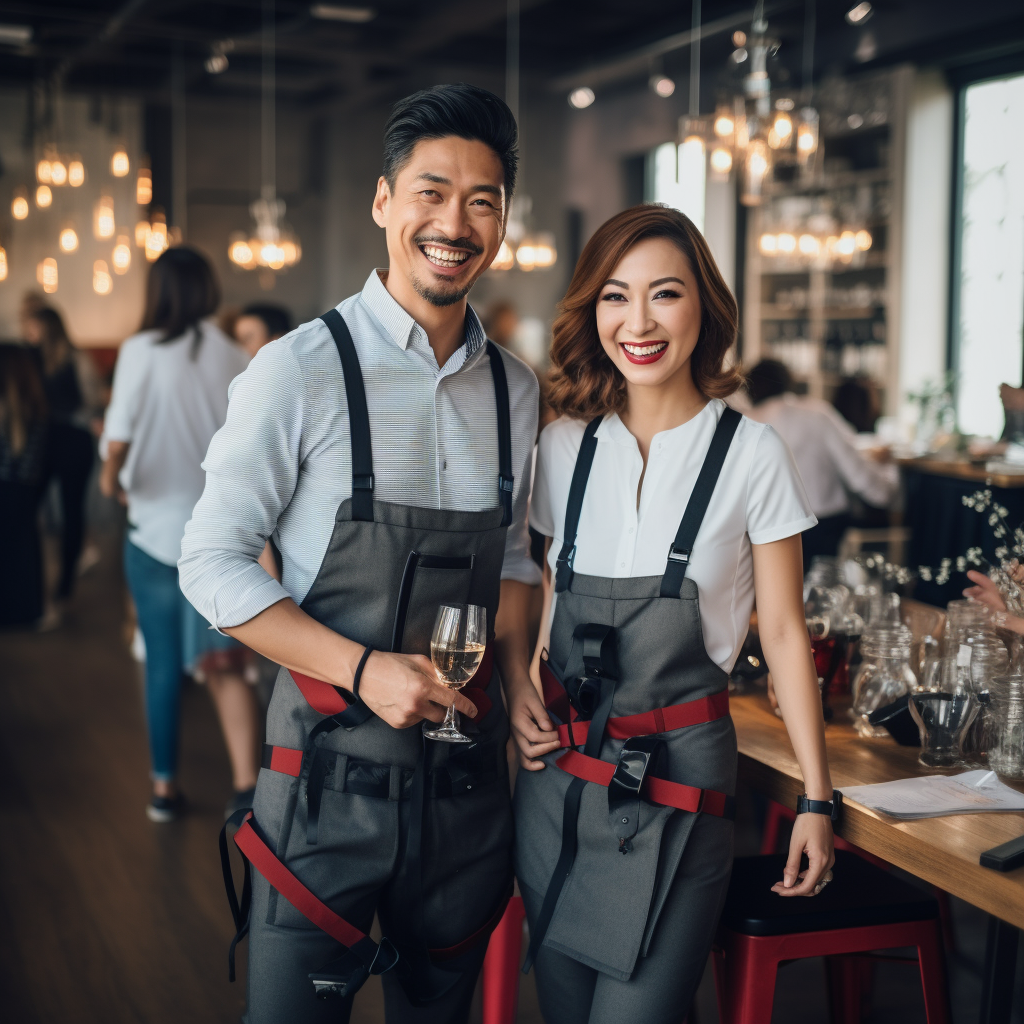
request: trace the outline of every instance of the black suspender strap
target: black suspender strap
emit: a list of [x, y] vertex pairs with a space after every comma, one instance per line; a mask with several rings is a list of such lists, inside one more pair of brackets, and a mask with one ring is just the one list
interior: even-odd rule
[[373, 500], [374, 482], [371, 437], [364, 385], [358, 358], [350, 332], [344, 319], [335, 308], [320, 317], [332, 334], [341, 360], [348, 407], [352, 456], [352, 517], [354, 521], [373, 521]]
[[721, 416], [674, 540], [670, 546], [666, 569], [661, 583], [660, 596], [678, 598], [696, 538], [705, 515], [741, 416], [736, 410], [726, 407]]
[[487, 348], [494, 385], [497, 413], [498, 447], [499, 463], [498, 494], [503, 512], [501, 526], [507, 526], [511, 523], [514, 480], [512, 467], [510, 410], [509, 396], [506, 373], [502, 357], [496, 343], [487, 340]]
[[586, 427], [579, 451], [569, 491], [563, 534], [563, 543], [556, 562], [555, 592], [564, 592], [571, 583], [576, 544], [577, 531], [588, 480], [597, 445], [595, 434], [604, 416], [598, 415]]

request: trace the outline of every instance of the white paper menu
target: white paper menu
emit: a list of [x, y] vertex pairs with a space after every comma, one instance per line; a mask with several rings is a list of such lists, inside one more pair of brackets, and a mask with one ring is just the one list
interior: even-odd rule
[[900, 820], [912, 820], [957, 814], [1024, 811], [1024, 795], [1001, 782], [996, 773], [981, 769], [950, 776], [930, 776], [898, 780], [878, 784], [843, 788], [843, 797]]

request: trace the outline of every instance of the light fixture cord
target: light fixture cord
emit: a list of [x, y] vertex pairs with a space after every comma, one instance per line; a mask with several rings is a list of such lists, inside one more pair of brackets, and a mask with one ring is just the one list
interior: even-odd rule
[[816, 0], [805, 0], [805, 13], [803, 51], [803, 97], [805, 105], [810, 103], [813, 80], [814, 48], [816, 29]]
[[275, 0], [263, 0], [261, 134], [261, 190], [263, 199], [272, 200], [276, 198], [276, 148], [275, 61]]
[[690, 83], [689, 112], [691, 117], [695, 118], [699, 115], [700, 59], [701, 23], [701, 0], [693, 0], [692, 7], [691, 38]]

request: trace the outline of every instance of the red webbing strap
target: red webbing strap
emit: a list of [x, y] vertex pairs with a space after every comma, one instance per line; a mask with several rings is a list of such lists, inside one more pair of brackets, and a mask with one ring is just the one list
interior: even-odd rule
[[[724, 690], [713, 695], [640, 714], [607, 719], [606, 734], [609, 738], [622, 739], [659, 733], [699, 724], [704, 724], [725, 717], [729, 714], [728, 690]], [[589, 727], [589, 721], [572, 721], [570, 734], [570, 725], [559, 725], [558, 730], [561, 747], [579, 746], [585, 743]]]
[[427, 950], [432, 961], [441, 962], [456, 958], [475, 946], [489, 936], [501, 921], [513, 893], [513, 889], [510, 885], [508, 892], [499, 904], [498, 908], [485, 923], [485, 924], [459, 943], [447, 948]]
[[279, 746], [271, 746], [270, 770], [296, 777], [300, 776], [303, 751]]
[[252, 815], [251, 811], [233, 838], [236, 845], [272, 887], [276, 890], [315, 925], [346, 947], [352, 947], [368, 937], [331, 910], [298, 880], [281, 862], [257, 834], [251, 825]]
[[[648, 777], [644, 786], [643, 795], [652, 802], [691, 812], [699, 811], [717, 816], [724, 816], [727, 806], [725, 795], [714, 791], [701, 789], [654, 777]], [[556, 766], [576, 777], [607, 788], [616, 770], [614, 764], [570, 750], [557, 759]]]
[[574, 714], [565, 689], [545, 657], [541, 657], [539, 664], [539, 673], [542, 686], [543, 697], [546, 708], [564, 721], [568, 721]]
[[[338, 687], [293, 670], [289, 670], [292, 677], [306, 702], [319, 714], [330, 716], [343, 712], [349, 705]], [[493, 645], [489, 643], [480, 665], [464, 691], [469, 698], [477, 705], [481, 717], [490, 710], [491, 702], [484, 694], [481, 700], [470, 693], [470, 689], [476, 689], [482, 695], [482, 689], [490, 680], [493, 664]]]

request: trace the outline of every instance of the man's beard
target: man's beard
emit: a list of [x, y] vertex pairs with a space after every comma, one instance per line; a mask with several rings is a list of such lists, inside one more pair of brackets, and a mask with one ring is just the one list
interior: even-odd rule
[[425, 284], [417, 276], [413, 274], [411, 282], [416, 292], [433, 306], [443, 308], [456, 304], [466, 297], [471, 289], [473, 282], [461, 288], [456, 288], [450, 291], [442, 291]]

